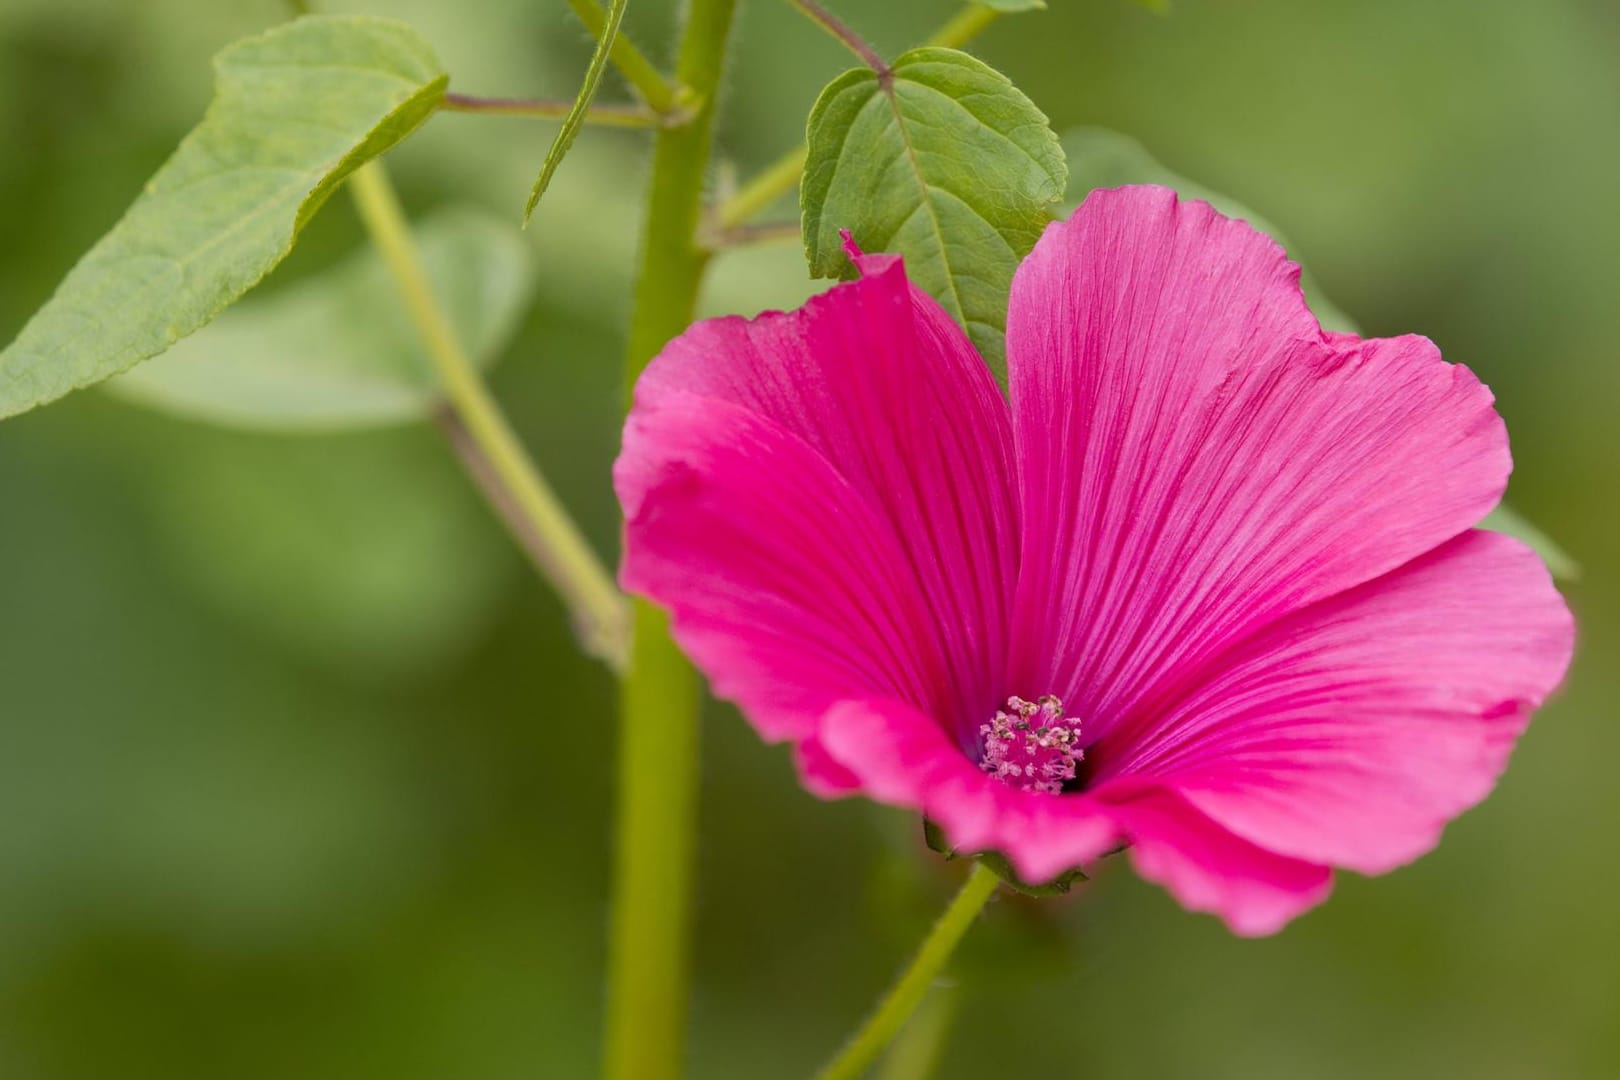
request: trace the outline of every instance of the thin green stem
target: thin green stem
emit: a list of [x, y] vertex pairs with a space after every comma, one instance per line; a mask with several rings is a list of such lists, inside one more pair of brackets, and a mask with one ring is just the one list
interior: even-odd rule
[[370, 237], [389, 268], [436, 369], [449, 404], [473, 444], [527, 526], [525, 545], [572, 613], [586, 649], [618, 668], [624, 665], [627, 635], [625, 602], [614, 583], [527, 454], [470, 359], [434, 293], [409, 232], [409, 228], [380, 159], [358, 168], [348, 184]]
[[847, 48], [866, 65], [882, 76], [888, 73], [888, 65], [880, 54], [848, 25], [814, 0], [787, 0], [790, 4]]
[[914, 1015], [904, 1026], [885, 1059], [877, 1080], [929, 1080], [938, 1070], [956, 1013], [960, 992], [955, 984], [939, 983], [927, 994]]
[[974, 39], [1002, 16], [1002, 12], [977, 4], [971, 4], [947, 22], [925, 41], [926, 46], [946, 48], [960, 48]]
[[[779, 159], [721, 203], [716, 212], [716, 221], [723, 231], [742, 225], [767, 209], [797, 186], [808, 158], [808, 148], [802, 145]], [[927, 41], [928, 45], [957, 48], [967, 44], [999, 18], [1000, 13], [976, 4], [972, 4], [941, 26]]]
[[[547, 119], [561, 119], [566, 117], [573, 106], [573, 102], [560, 100], [485, 97], [456, 93], [446, 93], [438, 106], [443, 111], [474, 114], [531, 117]], [[670, 122], [670, 118], [657, 113], [640, 104], [593, 104], [586, 110], [585, 123], [606, 126], [637, 128], [660, 127]]]
[[[677, 1080], [684, 1068], [690, 893], [696, 828], [700, 690], [697, 675], [673, 641], [663, 614], [643, 601], [635, 603], [631, 661], [622, 683], [613, 905], [611, 913], [603, 1074], [608, 1080]], [[631, 385], [655, 354], [692, 320], [708, 254], [698, 241], [705, 180], [713, 138], [714, 106], [737, 0], [691, 0], [677, 58], [676, 78], [696, 94], [691, 123], [657, 132], [648, 186], [645, 231], [628, 335], [626, 372]]]
[[864, 1024], [834, 1059], [817, 1076], [817, 1080], [857, 1080], [893, 1040], [920, 1003], [959, 943], [995, 890], [1000, 880], [995, 873], [976, 862], [973, 870], [963, 887], [937, 921], [912, 961]]
[[808, 157], [808, 147], [801, 145], [766, 169], [722, 203], [718, 210], [717, 221], [722, 229], [732, 229], [742, 225], [771, 206], [798, 184]]
[[[692, 104], [689, 91], [665, 78], [658, 69], [623, 33], [616, 35], [609, 54], [610, 61], [654, 112], [667, 115], [688, 111]], [[569, 6], [591, 34], [600, 41], [608, 26], [608, 12], [595, 0], [568, 0]]]

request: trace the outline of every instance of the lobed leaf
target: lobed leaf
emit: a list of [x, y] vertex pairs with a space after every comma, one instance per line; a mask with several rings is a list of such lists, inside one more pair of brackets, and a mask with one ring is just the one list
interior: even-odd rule
[[113, 229], [83, 258], [0, 357], [0, 418], [16, 414], [117, 374], [166, 349], [204, 325], [253, 286], [289, 253], [299, 232], [344, 177], [410, 134], [437, 106], [448, 80], [424, 39], [402, 24], [377, 18], [306, 17], [227, 47], [215, 58], [216, 93], [202, 122], [184, 140]]
[[1066, 173], [1062, 150], [1044, 115], [1002, 75], [961, 51], [928, 47], [903, 53], [885, 74], [861, 68], [844, 73], [825, 88], [808, 118], [808, 157], [801, 189], [805, 246], [812, 275], [827, 277], [852, 276], [838, 233], [847, 228], [864, 250], [897, 252], [905, 257], [908, 274], [962, 324], [999, 379], [1005, 376], [1004, 332], [1011, 275], [1039, 237], [1064, 189]]
[[[396, 285], [378, 253], [368, 248], [341, 265], [261, 300], [244, 303], [159, 357], [108, 383], [107, 388], [137, 403], [228, 426], [305, 431], [372, 426], [423, 418], [441, 398], [432, 362], [404, 312]], [[429, 217], [415, 231], [415, 240], [434, 291], [476, 363], [486, 367], [509, 342], [529, 301], [534, 280], [530, 248], [512, 228], [479, 211], [451, 210]]]

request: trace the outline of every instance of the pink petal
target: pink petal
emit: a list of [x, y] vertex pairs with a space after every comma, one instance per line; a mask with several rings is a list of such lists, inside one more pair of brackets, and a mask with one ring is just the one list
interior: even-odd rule
[[[1171, 791], [1157, 787], [1144, 787], [1107, 808], [1131, 841], [1130, 858], [1140, 876], [1163, 885], [1186, 909], [1217, 914], [1235, 934], [1261, 936], [1277, 932], [1293, 918], [1324, 900], [1331, 889], [1331, 871], [1326, 867], [1279, 855], [1238, 838], [1213, 822]], [[1097, 797], [1104, 800], [1108, 792], [1100, 790]]]
[[620, 575], [625, 587], [664, 603], [673, 610], [672, 630], [688, 655], [709, 675], [715, 694], [740, 703], [762, 735], [770, 739], [803, 738], [832, 701], [851, 692], [892, 694], [935, 679], [939, 661], [925, 646], [923, 609], [892, 530], [816, 450], [769, 421], [726, 402], [670, 392], [639, 404], [629, 420], [614, 477], [627, 515], [625, 559]]
[[819, 746], [855, 776], [863, 792], [875, 799], [919, 811], [939, 825], [954, 848], [967, 854], [990, 850], [1002, 852], [1023, 880], [1039, 884], [1093, 861], [1125, 839], [1132, 844], [1132, 861], [1143, 876], [1164, 885], [1185, 907], [1219, 914], [1235, 932], [1253, 935], [1273, 933], [1293, 917], [1324, 899], [1330, 886], [1329, 869], [1262, 849], [1216, 824], [1167, 787], [1134, 778], [1103, 785], [1093, 794], [1054, 796], [1016, 790], [977, 769], [928, 717], [900, 701], [844, 701], [829, 711], [821, 727]]
[[[769, 738], [807, 739], [830, 704], [846, 698], [887, 697], [911, 702], [956, 732], [968, 732], [999, 693], [1018, 543], [1013, 503], [1010, 419], [1004, 399], [965, 336], [929, 298], [909, 287], [897, 258], [860, 258], [864, 278], [828, 291], [796, 312], [698, 323], [666, 348], [639, 382], [614, 480], [627, 514], [623, 583], [672, 610], [675, 635], [721, 696], [733, 699]], [[818, 790], [836, 790], [843, 779], [820, 765], [813, 747], [800, 756]]]
[[794, 761], [803, 784], [808, 791], [822, 799], [833, 799], [858, 792], [861, 786], [859, 777], [829, 754], [818, 738], [813, 736], [794, 744]]
[[1322, 333], [1299, 293], [1298, 271], [1271, 240], [1199, 202], [1181, 202], [1167, 189], [1143, 187], [1094, 192], [1069, 221], [1053, 224], [1014, 278], [1008, 330], [1008, 352], [1022, 502], [1023, 560], [1015, 610], [1014, 681], [1022, 693], [1055, 693], [1103, 740], [1144, 702], [1243, 637], [1292, 611], [1385, 573], [1468, 528], [1498, 501], [1509, 467], [1506, 438], [1489, 393], [1466, 369], [1443, 363], [1431, 342], [1417, 337], [1369, 341]]
[[1270, 851], [1372, 873], [1387, 871], [1433, 848], [1446, 821], [1481, 800], [1493, 786], [1530, 714], [1563, 677], [1573, 646], [1573, 622], [1540, 560], [1519, 542], [1496, 534], [1474, 531], [1382, 578], [1277, 623], [1217, 662], [1200, 688], [1165, 712], [1147, 719], [1137, 740], [1126, 748], [1099, 748], [1098, 774], [1153, 775], [1217, 823]]
[[934, 721], [911, 706], [899, 701], [868, 700], [842, 702], [829, 711], [820, 728], [819, 746], [855, 777], [864, 793], [877, 800], [919, 811], [940, 826], [951, 846], [968, 854], [995, 849], [1005, 855], [1023, 880], [1041, 884], [1094, 859], [1115, 845], [1120, 833], [1111, 819], [1084, 796], [1061, 797], [1017, 790], [981, 771]]

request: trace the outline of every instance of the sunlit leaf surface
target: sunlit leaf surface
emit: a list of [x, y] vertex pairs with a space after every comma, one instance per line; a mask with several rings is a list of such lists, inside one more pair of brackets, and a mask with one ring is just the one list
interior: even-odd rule
[[0, 417], [11, 416], [118, 373], [164, 350], [202, 326], [251, 288], [290, 251], [300, 230], [344, 177], [409, 134], [437, 106], [447, 80], [430, 48], [414, 31], [399, 23], [369, 18], [307, 17], [227, 47], [215, 60], [216, 94], [203, 120], [185, 139], [114, 228], [74, 267], [53, 296], [0, 355]]
[[[110, 389], [140, 403], [227, 425], [271, 429], [334, 429], [410, 420], [421, 417], [439, 400], [433, 367], [408, 319], [395, 285], [379, 257], [369, 247], [342, 265], [260, 300], [249, 300], [165, 354], [107, 384]], [[426, 220], [415, 237], [426, 269], [454, 327], [476, 361], [487, 366], [511, 338], [530, 296], [534, 277], [529, 247], [513, 227], [480, 212], [456, 210]]]

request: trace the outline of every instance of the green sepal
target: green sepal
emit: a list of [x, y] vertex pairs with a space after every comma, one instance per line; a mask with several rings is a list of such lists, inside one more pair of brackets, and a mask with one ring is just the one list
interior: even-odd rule
[[925, 817], [923, 821], [925, 843], [930, 849], [942, 855], [948, 860], [963, 857], [974, 859], [996, 874], [1006, 885], [1033, 898], [1067, 894], [1075, 882], [1090, 880], [1080, 868], [1069, 869], [1044, 883], [1032, 884], [1019, 877], [1005, 856], [995, 851], [963, 853], [952, 848], [938, 824]]

